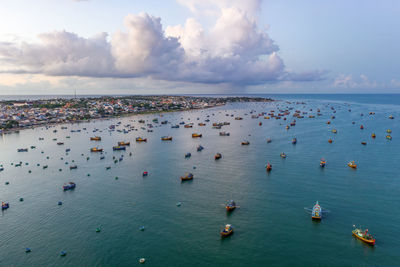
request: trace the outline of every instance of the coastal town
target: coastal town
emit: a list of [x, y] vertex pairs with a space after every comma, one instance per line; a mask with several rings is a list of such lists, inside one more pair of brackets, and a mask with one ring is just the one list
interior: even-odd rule
[[14, 100], [0, 101], [0, 132], [4, 132], [11, 131], [38, 126], [60, 123], [66, 123], [77, 122], [128, 115], [150, 113], [178, 111], [208, 108], [224, 105], [231, 102], [266, 102], [273, 101], [272, 99], [259, 97], [209, 97], [187, 96], [140, 96], [132, 96], [112, 97], [113, 96], [91, 97], [42, 99], [38, 100]]

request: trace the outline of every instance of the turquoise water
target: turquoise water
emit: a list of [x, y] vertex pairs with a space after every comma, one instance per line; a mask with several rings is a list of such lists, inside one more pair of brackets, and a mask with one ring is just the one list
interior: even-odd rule
[[[159, 125], [150, 133], [141, 129], [138, 120], [143, 118], [149, 122], [158, 115], [137, 116], [79, 124], [67, 125], [68, 129], [62, 130], [61, 125], [49, 129], [37, 128], [3, 136], [0, 145], [0, 161], [6, 169], [0, 173], [0, 200], [9, 202], [11, 207], [0, 214], [0, 266], [128, 266], [139, 265], [139, 258], [146, 258], [146, 266], [396, 266], [399, 260], [400, 214], [398, 210], [400, 187], [398, 171], [400, 127], [400, 107], [392, 101], [385, 105], [382, 99], [365, 101], [363, 97], [348, 99], [326, 97], [288, 96], [286, 99], [301, 99], [307, 104], [288, 104], [283, 101], [272, 103], [238, 103], [212, 109], [165, 114], [159, 121], [168, 120], [171, 124]], [[319, 107], [323, 117], [298, 119], [296, 126], [286, 130], [285, 126], [291, 121], [258, 119], [251, 119], [250, 111], [265, 112], [276, 108], [290, 106], [314, 115]], [[375, 247], [370, 247], [351, 236], [353, 223], [367, 228], [377, 239]], [[303, 207], [310, 207], [318, 200], [323, 208], [330, 210], [320, 222], [313, 222]], [[127, 134], [107, 131], [108, 126], [120, 121], [122, 126], [130, 123], [138, 129]], [[232, 236], [221, 240], [219, 232], [229, 222], [236, 230]], [[226, 214], [224, 202], [233, 198], [240, 207], [230, 214]], [[171, 125], [182, 121], [195, 123], [194, 129], [171, 129]], [[132, 141], [126, 152], [111, 150], [118, 141]], [[105, 159], [89, 151], [95, 144], [105, 149]], [[73, 180], [77, 185], [76, 190], [63, 192], [62, 184]], [[188, 171], [193, 172], [194, 181], [181, 183], [179, 177]], [[232, 122], [220, 130], [212, 129], [211, 123], [226, 121]], [[355, 160], [359, 166], [356, 171], [345, 166], [349, 160]], [[32, 146], [38, 147], [26, 153], [17, 153], [17, 149]], [[148, 143], [134, 143], [136, 136], [148, 137]], [[164, 135], [173, 135], [173, 142], [163, 142], [159, 139]], [[387, 128], [392, 129], [393, 140], [389, 141], [385, 138]], [[319, 168], [319, 161], [323, 156], [327, 161], [326, 169]], [[268, 160], [273, 166], [272, 172], [267, 174], [264, 167]], [[211, 121], [204, 127], [196, 126], [208, 116]], [[89, 141], [89, 136], [102, 136], [102, 142]], [[79, 168], [71, 171], [65, 162], [72, 164], [73, 159]], [[114, 165], [112, 157], [124, 155], [124, 159]], [[203, 138], [191, 139], [192, 132], [203, 133]], [[216, 162], [213, 157], [216, 152], [222, 153], [222, 159]], [[229, 137], [218, 136], [219, 131], [231, 132]], [[239, 145], [245, 138], [251, 142], [249, 146]], [[206, 148], [201, 152], [195, 152], [199, 143]], [[241, 122], [226, 114], [244, 117]], [[295, 146], [290, 143], [294, 136], [299, 141]], [[67, 251], [67, 257], [60, 257], [60, 250]], [[186, 152], [193, 153], [190, 159], [183, 158]], [[289, 156], [282, 160], [280, 155], [283, 151]], [[144, 170], [149, 172], [149, 177], [141, 177]], [[11, 166], [19, 161], [23, 162], [21, 167]], [[25, 253], [25, 247], [32, 248], [32, 253]], [[334, 127], [339, 131], [336, 135], [330, 132]], [[391, 114], [396, 117], [393, 121], [386, 118]], [[332, 114], [331, 106], [335, 107], [338, 113]], [[370, 137], [374, 131], [377, 136], [376, 140]], [[360, 141], [367, 141], [367, 146], [361, 146]], [[65, 148], [70, 148], [71, 152], [66, 156]], [[86, 131], [70, 132], [87, 127]], [[267, 137], [272, 138], [272, 143], [265, 142]], [[96, 233], [97, 226], [102, 228], [101, 233]], [[327, 143], [328, 138], [335, 140], [332, 144]], [[58, 141], [64, 142], [64, 146], [57, 146]], [[92, 133], [96, 127], [102, 132]], [[362, 123], [366, 129], [359, 130]], [[376, 115], [367, 115], [372, 110]], [[145, 225], [144, 232], [138, 229]]]

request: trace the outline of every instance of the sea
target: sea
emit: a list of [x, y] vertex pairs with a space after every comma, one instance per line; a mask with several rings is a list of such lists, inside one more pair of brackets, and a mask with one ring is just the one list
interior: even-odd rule
[[[8, 202], [10, 207], [0, 212], [0, 266], [270, 266], [398, 266], [400, 261], [400, 178], [398, 168], [400, 160], [400, 95], [360, 95], [252, 95], [270, 97], [277, 100], [273, 102], [232, 103], [215, 108], [171, 113], [141, 115], [22, 130], [17, 133], [3, 134], [0, 141], [0, 162], [4, 169], [0, 174], [0, 201]], [[353, 226], [367, 229], [377, 239], [374, 247], [352, 237]], [[251, 116], [291, 108], [286, 120]], [[312, 221], [309, 211], [317, 200], [324, 211], [321, 221]], [[232, 225], [234, 232], [230, 237], [221, 238], [220, 233], [227, 223]], [[297, 125], [286, 128], [295, 118], [291, 116], [295, 110], [302, 111], [304, 118], [295, 120]], [[125, 151], [112, 151], [119, 141], [131, 142]], [[228, 200], [234, 200], [238, 207], [229, 214], [224, 207]], [[193, 172], [194, 180], [183, 182], [179, 178], [187, 172]], [[193, 128], [170, 128], [180, 122], [193, 123]], [[62, 187], [67, 182], [76, 182], [76, 189], [64, 191]], [[214, 122], [230, 122], [220, 129], [212, 128]], [[89, 152], [92, 147], [104, 148], [103, 154]], [[173, 136], [173, 141], [161, 141], [161, 136]], [[356, 161], [357, 169], [347, 167], [349, 161]], [[272, 171], [267, 173], [265, 167], [268, 162], [272, 164]], [[320, 168], [321, 157], [326, 160], [326, 168]], [[137, 137], [147, 138], [147, 142], [134, 142]], [[192, 133], [202, 133], [202, 138], [192, 138]], [[102, 141], [90, 141], [92, 136], [100, 136]], [[231, 136], [218, 136], [221, 131], [229, 132]], [[216, 153], [223, 154], [220, 160], [213, 159]], [[205, 149], [199, 152], [195, 149], [201, 144]], [[28, 152], [16, 152], [20, 148], [28, 148]], [[250, 141], [249, 145], [240, 145], [243, 140]], [[279, 155], [283, 152], [288, 156], [284, 159]], [[199, 122], [205, 122], [207, 126], [198, 126]], [[297, 144], [292, 144], [292, 138], [297, 138]], [[191, 158], [185, 158], [185, 154], [191, 152]], [[69, 169], [70, 165], [76, 165], [78, 169]], [[110, 130], [110, 125], [115, 125], [115, 131]], [[138, 263], [144, 257], [145, 264]], [[390, 133], [392, 140], [385, 138]]]

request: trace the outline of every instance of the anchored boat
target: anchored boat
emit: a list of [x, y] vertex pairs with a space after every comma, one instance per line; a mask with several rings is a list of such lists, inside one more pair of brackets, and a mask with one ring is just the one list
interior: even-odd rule
[[229, 211], [233, 211], [236, 207], [236, 203], [232, 200], [230, 200], [226, 205], [226, 210]]
[[321, 207], [318, 202], [318, 200], [315, 205], [313, 207], [311, 216], [312, 220], [321, 220], [322, 215], [322, 211]]
[[122, 142], [118, 142], [118, 146], [130, 146], [130, 142], [128, 142], [120, 141]]
[[357, 163], [356, 165], [355, 161], [350, 161], [347, 165], [351, 168], [356, 169], [357, 167]]
[[192, 134], [192, 138], [201, 138], [202, 136], [202, 134], [194, 133]]
[[323, 159], [320, 160], [320, 165], [322, 168], [325, 167], [326, 163], [327, 162]]
[[74, 189], [76, 186], [77, 185], [73, 182], [68, 182], [70, 183], [64, 184], [63, 189], [65, 191]]
[[364, 230], [363, 230], [359, 228], [354, 227], [356, 226], [352, 226], [355, 228], [352, 232], [353, 235], [357, 238], [368, 244], [373, 245], [375, 245], [375, 241], [376, 241], [371, 234], [368, 233], [368, 229]]
[[272, 165], [268, 162], [266, 166], [267, 173], [268, 171], [269, 173], [272, 169]]
[[181, 181], [185, 181], [192, 180], [194, 176], [193, 175], [192, 173], [185, 173], [185, 175], [181, 177], [180, 176]]
[[233, 229], [231, 225], [230, 224], [226, 224], [225, 228], [220, 232], [221, 236], [224, 237], [231, 235], [233, 233]]

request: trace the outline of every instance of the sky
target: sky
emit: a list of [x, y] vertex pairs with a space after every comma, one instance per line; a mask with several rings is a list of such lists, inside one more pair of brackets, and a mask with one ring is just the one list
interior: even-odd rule
[[400, 18], [400, 0], [365, 0], [361, 1], [335, 0], [306, 0], [302, 1], [282, 0], [112, 0], [0, 0], [0, 94], [73, 94], [76, 90], [78, 94], [142, 94], [279, 93], [400, 93]]

